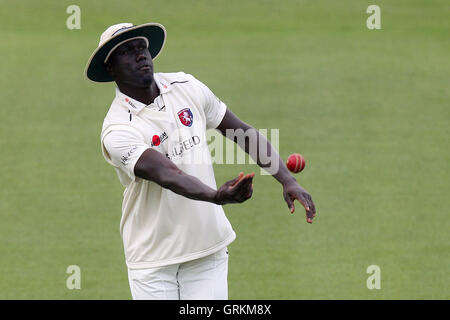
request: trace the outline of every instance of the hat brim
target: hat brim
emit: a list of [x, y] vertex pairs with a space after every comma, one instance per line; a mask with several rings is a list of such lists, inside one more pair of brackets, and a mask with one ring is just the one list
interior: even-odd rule
[[88, 79], [95, 82], [110, 82], [114, 80], [107, 71], [104, 62], [106, 57], [112, 48], [121, 42], [129, 38], [144, 37], [148, 39], [149, 45], [149, 51], [153, 61], [157, 57], [164, 47], [166, 36], [166, 29], [160, 24], [154, 23], [141, 24], [143, 25], [134, 26], [118, 34], [107, 41], [93, 52], [85, 68], [85, 74]]

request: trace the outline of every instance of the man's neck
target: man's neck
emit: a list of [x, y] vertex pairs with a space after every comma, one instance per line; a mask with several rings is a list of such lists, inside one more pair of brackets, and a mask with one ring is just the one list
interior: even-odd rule
[[159, 89], [154, 79], [148, 87], [140, 87], [130, 86], [126, 84], [122, 83], [117, 83], [120, 91], [124, 94], [138, 101], [147, 105], [151, 104], [160, 93]]

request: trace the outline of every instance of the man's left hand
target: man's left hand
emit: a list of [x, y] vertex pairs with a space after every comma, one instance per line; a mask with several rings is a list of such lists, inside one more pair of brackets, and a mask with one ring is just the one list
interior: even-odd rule
[[296, 198], [301, 204], [302, 204], [306, 211], [306, 221], [310, 224], [315, 216], [316, 212], [315, 206], [311, 197], [309, 193], [300, 186], [296, 181], [292, 181], [283, 185], [283, 195], [286, 202], [287, 203], [291, 213], [294, 213], [295, 209], [294, 202]]

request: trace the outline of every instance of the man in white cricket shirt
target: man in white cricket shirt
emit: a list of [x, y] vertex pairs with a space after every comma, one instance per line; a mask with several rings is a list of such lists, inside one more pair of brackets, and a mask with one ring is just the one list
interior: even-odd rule
[[[166, 29], [157, 22], [134, 26], [128, 22], [110, 26], [101, 36], [99, 46], [90, 57], [85, 72], [88, 79], [97, 82], [116, 82], [116, 95], [104, 120], [101, 135], [102, 152], [107, 162], [114, 167], [124, 190], [120, 231], [123, 241], [132, 299], [227, 299], [228, 246], [236, 236], [221, 206], [230, 203], [242, 203], [252, 196], [254, 174], [240, 175], [217, 188], [206, 137], [206, 129], [218, 129], [224, 136], [227, 129], [255, 130], [259, 142], [263, 140], [278, 163], [278, 170], [273, 175], [283, 186], [283, 195], [291, 211], [294, 211], [294, 199], [299, 200], [306, 209], [307, 221], [311, 223], [315, 213], [315, 207], [309, 194], [298, 185], [268, 141], [253, 128], [239, 119], [201, 82], [191, 75], [183, 73], [153, 73], [153, 61], [163, 48], [166, 37]], [[258, 154], [251, 156], [262, 166]], [[246, 141], [242, 147], [248, 152], [249, 147]]]

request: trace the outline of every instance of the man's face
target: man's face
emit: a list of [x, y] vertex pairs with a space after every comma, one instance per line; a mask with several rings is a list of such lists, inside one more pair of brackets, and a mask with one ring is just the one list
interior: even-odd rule
[[143, 39], [133, 39], [135, 40], [127, 41], [114, 50], [106, 63], [106, 68], [116, 82], [136, 87], [144, 88], [149, 86], [153, 79], [153, 67], [152, 58], [148, 49], [146, 43]]

